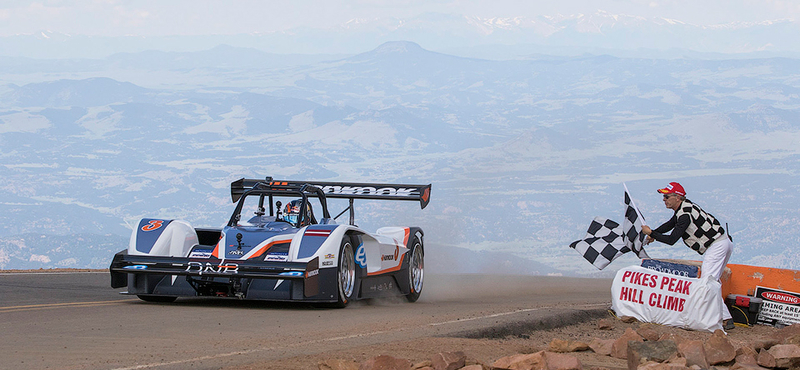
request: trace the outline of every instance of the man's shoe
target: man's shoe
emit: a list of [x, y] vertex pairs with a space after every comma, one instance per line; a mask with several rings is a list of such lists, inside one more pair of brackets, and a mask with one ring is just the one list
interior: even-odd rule
[[725, 321], [724, 326], [724, 330], [731, 330], [735, 328], [735, 325], [732, 319], [728, 319], [730, 320]]

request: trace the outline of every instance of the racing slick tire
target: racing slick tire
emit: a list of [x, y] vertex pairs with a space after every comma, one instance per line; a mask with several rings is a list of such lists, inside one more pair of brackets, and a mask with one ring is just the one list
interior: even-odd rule
[[163, 296], [143, 295], [137, 295], [138, 298], [142, 300], [147, 302], [162, 303], [169, 303], [173, 302], [178, 298], [175, 296]]
[[416, 302], [419, 298], [423, 288], [424, 270], [424, 252], [419, 238], [415, 236], [411, 242], [411, 251], [407, 254], [408, 258], [408, 275], [410, 292], [406, 297], [407, 301], [412, 302]]
[[332, 305], [337, 308], [343, 308], [347, 306], [352, 299], [356, 288], [356, 265], [353, 244], [349, 236], [345, 236], [341, 242], [337, 272], [338, 301]]

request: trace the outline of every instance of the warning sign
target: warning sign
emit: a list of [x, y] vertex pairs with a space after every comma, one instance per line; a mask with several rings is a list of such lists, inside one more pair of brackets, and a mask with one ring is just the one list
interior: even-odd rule
[[774, 325], [778, 323], [787, 324], [793, 324], [800, 323], [800, 293], [791, 292], [758, 286], [756, 290], [756, 297], [762, 298], [762, 304], [760, 312], [757, 319], [757, 323], [763, 324]]

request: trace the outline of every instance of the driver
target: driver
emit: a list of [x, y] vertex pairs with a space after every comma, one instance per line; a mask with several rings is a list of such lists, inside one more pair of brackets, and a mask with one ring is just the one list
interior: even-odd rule
[[286, 204], [284, 211], [284, 220], [300, 227], [308, 225], [314, 222], [313, 217], [313, 213], [312, 208], [310, 203], [306, 202], [306, 215], [302, 218], [303, 224], [299, 225], [298, 226], [298, 222], [301, 217], [300, 216], [302, 201], [302, 199], [298, 199], [290, 202]]

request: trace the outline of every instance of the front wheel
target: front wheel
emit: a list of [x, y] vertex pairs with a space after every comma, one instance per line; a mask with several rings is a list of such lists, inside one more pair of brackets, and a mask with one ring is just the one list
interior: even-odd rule
[[408, 255], [408, 276], [410, 288], [410, 292], [405, 298], [410, 302], [416, 302], [419, 298], [423, 288], [424, 274], [424, 252], [421, 243], [417, 237], [413, 237], [411, 250]]
[[338, 300], [334, 306], [340, 308], [346, 307], [352, 299], [355, 290], [356, 278], [356, 272], [355, 261], [352, 242], [349, 237], [345, 237], [341, 242], [337, 272], [338, 288]]

